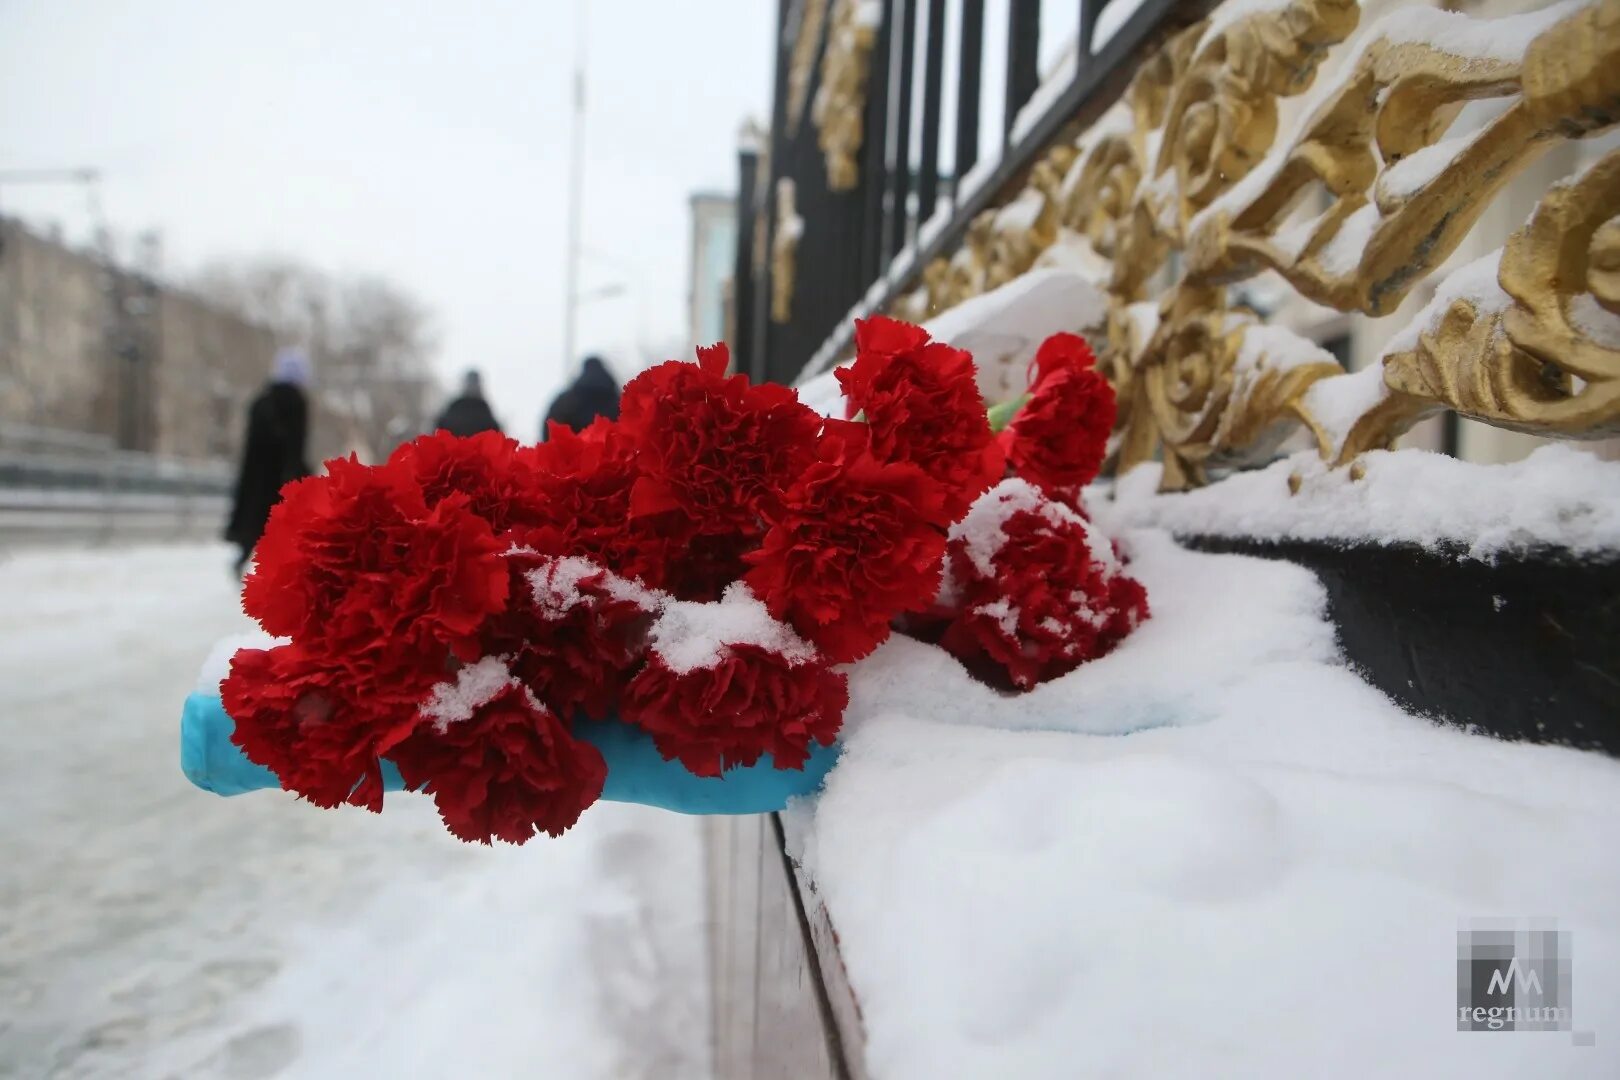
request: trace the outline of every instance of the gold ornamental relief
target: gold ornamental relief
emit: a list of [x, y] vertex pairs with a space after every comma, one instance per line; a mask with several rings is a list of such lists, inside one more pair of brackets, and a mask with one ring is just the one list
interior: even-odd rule
[[1143, 190], [1143, 183], [1157, 159], [1173, 91], [1184, 75], [1206, 26], [1200, 23], [1176, 35], [1137, 69], [1123, 99], [1075, 144], [1078, 152], [1058, 193], [1059, 223], [1085, 237], [1095, 252], [1114, 262], [1110, 292], [1128, 302], [1139, 300], [1146, 280], [1160, 267], [1170, 250], [1170, 241], [1158, 224], [1162, 206]]
[[1164, 461], [1164, 488], [1174, 490], [1205, 483], [1205, 464], [1230, 386], [1237, 344], [1227, 326], [1223, 290], [1180, 287], [1161, 304], [1159, 324], [1132, 377], [1135, 390], [1132, 403], [1147, 405], [1142, 416], [1134, 406], [1127, 428], [1126, 444], [1141, 448], [1149, 439], [1130, 430], [1145, 423], [1159, 442]]
[[874, 0], [833, 0], [831, 23], [822, 60], [820, 86], [812, 106], [812, 118], [818, 130], [818, 143], [825, 157], [829, 188], [834, 191], [852, 191], [859, 183], [858, 154], [864, 138], [864, 116], [871, 57], [883, 6]]
[[1056, 146], [1033, 171], [1026, 187], [1008, 202], [1029, 208], [1020, 229], [988, 210], [969, 226], [962, 250], [923, 271], [929, 302], [907, 304], [937, 313], [1025, 272], [1064, 225], [1086, 236], [1096, 251], [1114, 260], [1114, 293], [1129, 300], [1139, 299], [1147, 282], [1178, 243], [1181, 222], [1198, 206], [1247, 172], [1271, 144], [1275, 129], [1275, 98], [1307, 88], [1326, 49], [1354, 28], [1359, 9], [1354, 0], [1296, 0], [1281, 10], [1247, 15], [1213, 32], [1202, 22], [1176, 35], [1142, 64], [1106, 130], [1086, 134], [1073, 146]]
[[777, 182], [775, 216], [775, 234], [772, 243], [771, 266], [771, 320], [782, 325], [791, 321], [796, 277], [797, 249], [804, 230], [804, 221], [796, 211], [795, 185], [790, 177], [780, 177]]
[[[1164, 460], [1163, 490], [1177, 490], [1206, 483], [1210, 465], [1238, 466], [1264, 456], [1306, 418], [1300, 404], [1305, 393], [1315, 383], [1344, 373], [1330, 354], [1286, 328], [1261, 324], [1248, 314], [1227, 311], [1223, 289], [1182, 284], [1161, 306], [1151, 339], [1133, 359], [1128, 379], [1115, 379], [1116, 390], [1126, 387], [1131, 402], [1119, 463], [1121, 470], [1151, 458], [1156, 445]], [[1128, 312], [1123, 327], [1111, 322], [1110, 329], [1128, 343], [1141, 338], [1140, 317]]]
[[1620, 123], [1620, 66], [1614, 62], [1620, 50], [1620, 1], [1603, 0], [1588, 6], [1537, 37], [1526, 50], [1522, 78], [1524, 96], [1534, 120], [1543, 127], [1558, 127], [1565, 135], [1583, 135]]
[[1279, 10], [1248, 15], [1222, 31], [1203, 34], [1186, 74], [1177, 82], [1170, 100], [1164, 135], [1152, 173], [1156, 176], [1173, 169], [1178, 193], [1177, 220], [1179, 226], [1244, 177], [1266, 156], [1276, 136], [1279, 98], [1297, 95], [1309, 87], [1328, 49], [1351, 33], [1360, 17], [1357, 0], [1296, 0]]
[[[1385, 359], [1377, 392], [1366, 396], [1364, 376], [1352, 383], [1326, 354], [1252, 382], [1250, 393], [1225, 393], [1233, 336], [1211, 332], [1216, 293], [1208, 287], [1273, 268], [1308, 298], [1342, 310], [1388, 311], [1456, 247], [1503, 184], [1558, 137], [1579, 137], [1614, 124], [1620, 109], [1616, 31], [1620, 1], [1553, 14], [1519, 60], [1450, 53], [1402, 26], [1367, 36], [1345, 75], [1323, 89], [1296, 138], [1191, 224], [1183, 289], [1196, 299], [1137, 361], [1133, 378], [1149, 390], [1131, 394], [1122, 467], [1160, 441], [1166, 490], [1206, 482], [1206, 464], [1244, 446], [1263, 451], [1270, 436], [1296, 420], [1312, 428], [1324, 457], [1344, 464], [1366, 449], [1386, 447], [1421, 418], [1448, 408], [1498, 426], [1545, 435], [1602, 437], [1620, 432], [1620, 196], [1620, 151], [1550, 195], [1496, 262], [1472, 270], [1477, 290], [1462, 280]], [[1313, 385], [1323, 389], [1365, 409], [1343, 434], [1325, 430], [1303, 403]], [[1333, 199], [1305, 228], [1279, 228], [1303, 193], [1319, 184]], [[1491, 102], [1481, 130], [1448, 140], [1448, 127], [1465, 104]], [[1123, 301], [1138, 281], [1116, 259], [1115, 293]], [[1136, 431], [1150, 425], [1157, 439]]]
[[[1498, 32], [1484, 45], [1460, 31], [1475, 20], [1428, 9], [1405, 9], [1391, 14], [1355, 44], [1359, 51], [1350, 70], [1311, 111], [1296, 138], [1252, 179], [1193, 221], [1188, 242], [1189, 274], [1214, 281], [1232, 281], [1268, 269], [1281, 273], [1301, 294], [1321, 304], [1376, 316], [1387, 313], [1456, 248], [1500, 189], [1558, 138], [1583, 135], [1614, 122], [1618, 97], [1604, 88], [1620, 58], [1620, 37], [1594, 7], [1555, 19], [1561, 9], [1496, 20]], [[1330, 205], [1315, 217], [1289, 227], [1284, 222], [1306, 192], [1319, 185], [1331, 195]], [[1450, 134], [1452, 120], [1470, 103], [1487, 119], [1477, 131]], [[1584, 46], [1571, 55], [1566, 40], [1578, 32]], [[1525, 96], [1527, 70], [1537, 97]], [[1517, 42], [1529, 43], [1521, 62]]]
[[1211, 442], [1211, 450], [1226, 464], [1260, 464], [1273, 453], [1279, 443], [1302, 421], [1315, 428], [1303, 405], [1308, 390], [1320, 381], [1342, 376], [1343, 369], [1329, 352], [1285, 328], [1252, 323], [1241, 328], [1230, 394]]
[[1072, 146], [1059, 145], [1048, 152], [1032, 171], [1029, 184], [1019, 196], [996, 213], [992, 219], [991, 238], [984, 275], [984, 290], [993, 289], [1029, 271], [1037, 259], [1055, 240], [1059, 223], [1059, 193], [1066, 172], [1077, 155]]
[[1123, 228], [1120, 223], [1127, 217], [1143, 175], [1142, 158], [1127, 134], [1110, 138], [1094, 152], [1082, 158], [1072, 181], [1066, 185], [1060, 209], [1062, 222], [1086, 237], [1095, 251], [1107, 258], [1117, 258], [1120, 253]]
[[1620, 433], [1620, 250], [1620, 153], [1617, 149], [1574, 179], [1552, 189], [1503, 249], [1454, 274], [1406, 334], [1398, 337], [1383, 360], [1384, 398], [1359, 419], [1331, 458], [1340, 464], [1369, 449], [1384, 448], [1417, 421], [1448, 409], [1495, 426], [1539, 435], [1600, 439]]
[[[1070, 265], [1107, 284], [1111, 314], [1098, 365], [1119, 394], [1118, 468], [1163, 456], [1166, 489], [1205, 483], [1214, 467], [1246, 463], [1298, 424], [1311, 430], [1325, 459], [1346, 463], [1364, 449], [1386, 447], [1422, 417], [1447, 409], [1500, 426], [1547, 435], [1597, 437], [1620, 432], [1620, 150], [1552, 192], [1497, 256], [1447, 277], [1433, 303], [1391, 344], [1379, 368], [1346, 376], [1332, 357], [1289, 332], [1227, 309], [1226, 286], [1271, 270], [1301, 296], [1343, 312], [1388, 313], [1455, 250], [1507, 182], [1549, 146], [1620, 124], [1620, 0], [1601, 0], [1487, 21], [1421, 7], [1401, 8], [1347, 43], [1330, 80], [1313, 86], [1325, 56], [1355, 28], [1359, 7], [1349, 0], [1295, 0], [1284, 7], [1201, 23], [1173, 36], [1139, 67], [1123, 98], [1075, 141], [1049, 150], [1014, 197], [974, 218], [955, 254], [933, 260], [895, 310], [929, 317], [1041, 265]], [[1279, 100], [1304, 93], [1299, 122], [1277, 143]]]
[[1503, 326], [1514, 347], [1539, 365], [1533, 392], [1507, 402], [1514, 418], [1536, 430], [1593, 439], [1620, 433], [1620, 151], [1615, 149], [1574, 180], [1547, 193], [1528, 223], [1505, 246], [1498, 280], [1515, 302], [1503, 315]]
[[787, 132], [790, 138], [796, 136], [803, 117], [814, 72], [814, 64], [822, 43], [829, 0], [801, 0], [800, 22], [794, 40], [789, 64], [786, 115]]
[[1137, 464], [1153, 460], [1159, 445], [1159, 433], [1146, 419], [1150, 414], [1145, 388], [1133, 377], [1157, 331], [1159, 316], [1158, 306], [1147, 301], [1128, 305], [1112, 304], [1109, 312], [1106, 344], [1098, 353], [1098, 369], [1115, 389], [1117, 403], [1116, 429], [1121, 435], [1117, 451], [1117, 471], [1125, 471]]
[[1393, 350], [1384, 360], [1384, 380], [1394, 401], [1380, 417], [1369, 417], [1341, 459], [1366, 446], [1385, 443], [1416, 420], [1448, 408], [1493, 425], [1531, 433], [1596, 439], [1620, 433], [1620, 299], [1615, 294], [1615, 271], [1620, 262], [1620, 154], [1617, 149], [1573, 181], [1552, 189], [1496, 258], [1483, 260], [1478, 273], [1491, 273], [1490, 287], [1433, 305], [1413, 347]]

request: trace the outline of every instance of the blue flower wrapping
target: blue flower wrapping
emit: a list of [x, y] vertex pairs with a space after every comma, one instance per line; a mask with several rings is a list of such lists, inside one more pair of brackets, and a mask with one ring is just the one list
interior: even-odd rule
[[[583, 720], [574, 724], [575, 735], [599, 748], [608, 769], [602, 799], [642, 804], [682, 813], [700, 815], [752, 814], [782, 810], [790, 798], [815, 793], [838, 758], [838, 746], [814, 746], [803, 770], [778, 770], [768, 754], [755, 766], [730, 768], [721, 777], [696, 777], [677, 761], [665, 761], [645, 732], [614, 719], [598, 722]], [[198, 788], [225, 796], [282, 786], [273, 772], [248, 760], [230, 740], [235, 726], [216, 694], [192, 693], [186, 700], [181, 719], [181, 769]], [[398, 771], [389, 761], [382, 762], [386, 791], [406, 790]]]

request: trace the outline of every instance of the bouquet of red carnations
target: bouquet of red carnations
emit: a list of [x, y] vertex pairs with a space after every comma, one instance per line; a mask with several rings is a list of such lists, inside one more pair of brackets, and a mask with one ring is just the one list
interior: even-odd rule
[[597, 748], [576, 735], [575, 722], [615, 714], [698, 777], [770, 759], [777, 769], [801, 768], [814, 747], [833, 744], [848, 700], [846, 666], [873, 652], [897, 624], [938, 641], [983, 676], [1024, 689], [1108, 650], [1146, 615], [1146, 595], [1087, 523], [1077, 494], [1102, 466], [1115, 403], [1082, 338], [1061, 334], [1045, 342], [1032, 365], [1030, 393], [998, 434], [980, 398], [971, 357], [902, 322], [876, 317], [857, 324], [855, 362], [838, 372], [850, 419], [824, 419], [789, 389], [729, 374], [725, 346], [699, 350], [697, 363], [665, 362], [625, 386], [617, 421], [599, 420], [579, 434], [554, 425], [546, 442], [527, 447], [494, 433], [463, 439], [440, 433], [404, 445], [379, 467], [334, 459], [325, 475], [289, 483], [272, 515], [242, 596], [245, 610], [286, 644], [237, 652], [220, 692], [241, 752], [314, 804], [382, 807], [384, 761], [396, 767], [405, 787], [430, 792], [449, 830], [465, 840], [523, 842], [539, 831], [560, 835], [601, 794], [608, 767]]

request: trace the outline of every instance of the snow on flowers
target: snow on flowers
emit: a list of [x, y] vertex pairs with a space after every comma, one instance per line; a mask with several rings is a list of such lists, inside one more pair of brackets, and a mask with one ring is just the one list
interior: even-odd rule
[[403, 445], [381, 466], [334, 459], [323, 475], [289, 483], [271, 518], [242, 598], [246, 611], [287, 644], [238, 651], [220, 691], [242, 751], [311, 803], [382, 808], [384, 761], [394, 763], [407, 787], [431, 795], [449, 831], [468, 841], [522, 843], [540, 831], [560, 835], [602, 794], [608, 767], [580, 725], [614, 716], [640, 729], [663, 757], [702, 777], [769, 759], [776, 769], [802, 769], [813, 747], [833, 744], [849, 697], [843, 665], [861, 661], [898, 626], [935, 640], [985, 680], [1023, 690], [1109, 650], [1148, 614], [1145, 594], [1079, 510], [1078, 490], [1099, 472], [1114, 419], [1113, 393], [1080, 337], [1057, 334], [1037, 355], [1029, 400], [998, 436], [977, 394], [972, 358], [910, 325], [878, 316], [857, 324], [855, 362], [839, 372], [850, 419], [823, 419], [788, 389], [731, 375], [724, 345], [646, 371], [625, 386], [618, 421], [599, 420], [580, 433], [554, 426], [546, 443], [526, 447], [493, 432], [462, 440], [441, 432]]

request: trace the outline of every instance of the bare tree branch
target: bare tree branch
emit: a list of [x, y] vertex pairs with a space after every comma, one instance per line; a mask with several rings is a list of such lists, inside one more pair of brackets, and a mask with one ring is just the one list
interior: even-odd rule
[[309, 353], [315, 369], [317, 420], [329, 419], [340, 452], [354, 449], [373, 459], [386, 455], [395, 445], [428, 429], [430, 404], [440, 395], [431, 367], [440, 343], [430, 310], [388, 279], [374, 276], [334, 278], [288, 258], [267, 258], [244, 262], [218, 262], [206, 267], [192, 283], [197, 291], [218, 304], [271, 328], [284, 344], [299, 345]]

